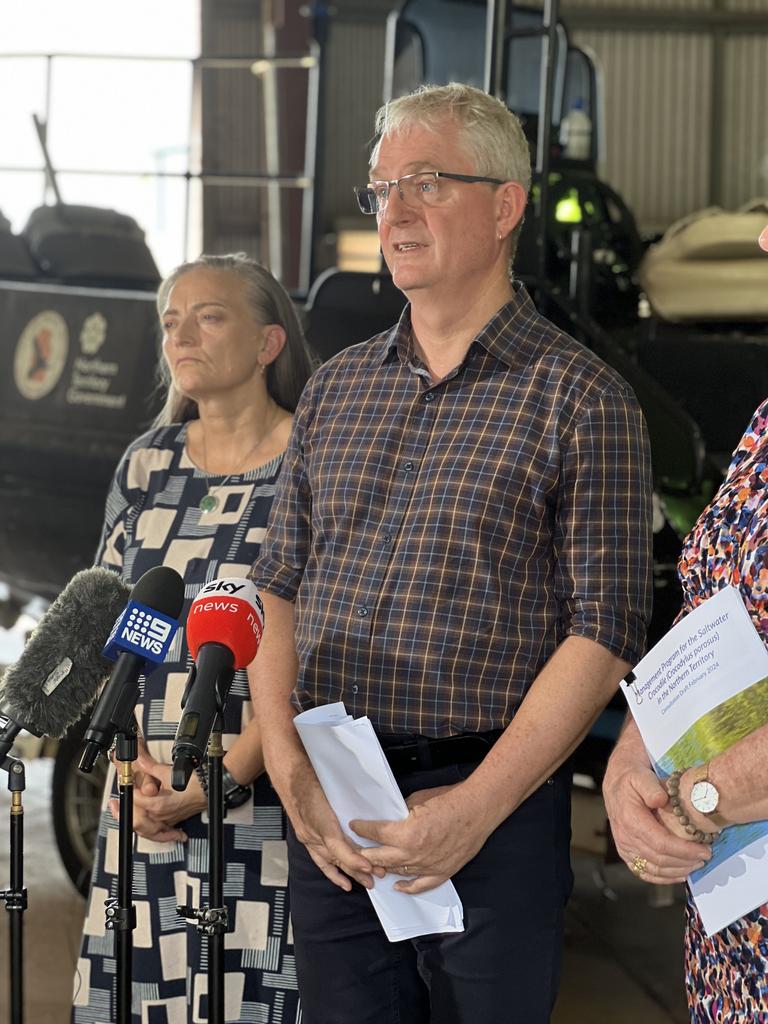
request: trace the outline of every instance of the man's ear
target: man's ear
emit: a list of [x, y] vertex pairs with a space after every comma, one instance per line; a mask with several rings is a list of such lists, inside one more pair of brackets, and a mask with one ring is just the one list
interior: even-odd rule
[[261, 352], [261, 360], [264, 365], [272, 363], [279, 355], [286, 343], [287, 339], [286, 331], [281, 325], [275, 324], [266, 325]]
[[519, 182], [509, 181], [500, 186], [497, 191], [497, 226], [498, 238], [503, 239], [510, 235], [523, 216], [527, 202], [527, 193]]

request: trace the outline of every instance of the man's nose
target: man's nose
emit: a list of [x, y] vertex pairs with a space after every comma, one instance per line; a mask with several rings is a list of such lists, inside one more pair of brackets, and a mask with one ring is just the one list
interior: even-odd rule
[[389, 223], [400, 223], [404, 221], [410, 219], [414, 216], [414, 207], [403, 198], [404, 193], [401, 192], [398, 186], [390, 186], [387, 202], [381, 218]]

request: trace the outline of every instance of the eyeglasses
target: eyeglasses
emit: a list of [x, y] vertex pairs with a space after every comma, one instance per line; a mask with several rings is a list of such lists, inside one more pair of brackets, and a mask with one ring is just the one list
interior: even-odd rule
[[374, 181], [362, 186], [355, 186], [354, 191], [361, 211], [365, 214], [378, 214], [384, 212], [388, 203], [391, 187], [396, 187], [401, 200], [412, 206], [424, 205], [429, 206], [437, 205], [445, 196], [445, 187], [440, 187], [440, 179], [471, 183], [485, 182], [497, 185], [504, 184], [503, 180], [490, 177], [435, 171], [423, 171], [406, 175], [390, 181]]

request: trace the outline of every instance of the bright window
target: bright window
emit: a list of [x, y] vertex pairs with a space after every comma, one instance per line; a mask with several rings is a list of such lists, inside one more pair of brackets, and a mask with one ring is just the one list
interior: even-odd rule
[[[199, 229], [198, 193], [187, 196], [187, 181], [181, 176], [189, 170], [188, 161], [192, 67], [189, 59], [199, 55], [199, 0], [132, 0], [129, 15], [125, 7], [88, 0], [26, 0], [3, 27], [0, 55], [0, 69], [0, 211], [19, 232], [34, 207], [54, 200], [41, 169], [44, 162], [31, 115], [48, 120], [48, 147], [63, 202], [110, 207], [135, 217], [143, 230], [162, 274], [187, 256]], [[51, 61], [23, 54], [58, 54]], [[99, 59], [71, 54], [108, 55]]]

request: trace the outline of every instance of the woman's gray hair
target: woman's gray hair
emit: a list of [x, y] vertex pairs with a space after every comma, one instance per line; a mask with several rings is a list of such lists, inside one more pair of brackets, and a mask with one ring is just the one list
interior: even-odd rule
[[[375, 123], [377, 138], [371, 155], [370, 166], [375, 166], [383, 138], [416, 127], [437, 131], [444, 127], [447, 119], [453, 119], [459, 127], [465, 152], [474, 160], [476, 174], [520, 183], [527, 195], [531, 186], [531, 159], [529, 146], [518, 117], [500, 100], [472, 86], [454, 82], [443, 86], [421, 86], [412, 93], [393, 99], [378, 110]], [[514, 255], [523, 219], [511, 234], [511, 251]], [[449, 171], [453, 168], [437, 168]]]
[[[161, 283], [157, 297], [158, 314], [162, 317], [171, 289], [184, 274], [200, 269], [206, 269], [235, 274], [245, 282], [247, 298], [255, 320], [262, 325], [278, 324], [286, 331], [286, 343], [278, 356], [266, 369], [266, 383], [268, 392], [278, 405], [293, 412], [306, 382], [315, 367], [306, 343], [297, 311], [288, 293], [266, 268], [243, 253], [222, 255], [202, 255], [195, 260], [184, 263], [173, 270]], [[165, 394], [165, 402], [153, 425], [163, 426], [196, 418], [198, 414], [196, 402], [180, 393], [174, 383], [166, 360], [161, 358], [159, 366], [160, 388]]]

